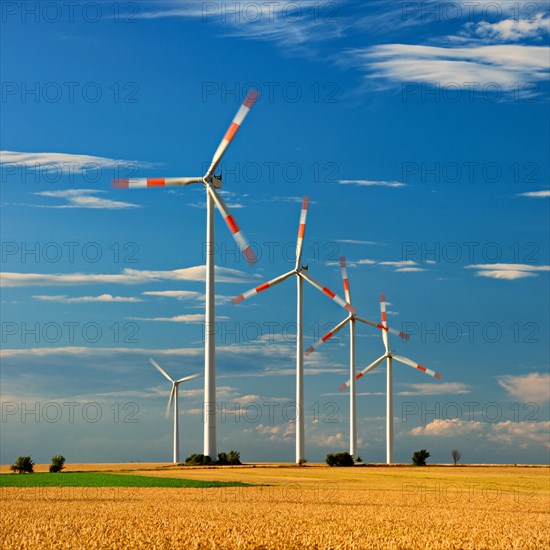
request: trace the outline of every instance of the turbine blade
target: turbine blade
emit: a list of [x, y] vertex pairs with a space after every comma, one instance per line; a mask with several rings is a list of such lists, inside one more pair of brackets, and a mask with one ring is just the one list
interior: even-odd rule
[[258, 98], [258, 92], [252, 88], [248, 93], [243, 103], [239, 109], [215, 153], [210, 166], [204, 177], [205, 179], [209, 179], [214, 173], [228, 147], [242, 124], [248, 113]]
[[229, 209], [222, 197], [218, 195], [212, 185], [207, 184], [207, 188], [213, 199], [232, 235], [248, 263], [255, 263], [257, 259], [246, 237], [239, 227], [235, 219], [231, 214]]
[[346, 301], [351, 304], [351, 296], [348, 276], [347, 271], [346, 261], [344, 256], [340, 256], [340, 265], [343, 283]]
[[380, 324], [358, 316], [355, 316], [356, 320], [368, 325], [372, 326], [379, 329], [383, 329], [383, 328]]
[[172, 186], [183, 186], [196, 183], [203, 183], [203, 179], [200, 177], [189, 177], [185, 178], [177, 177], [172, 177], [168, 178], [121, 178], [112, 180], [112, 188], [146, 188]]
[[297, 237], [296, 258], [296, 263], [295, 268], [298, 269], [301, 263], [303, 247], [303, 242], [305, 235], [307, 215], [309, 202], [309, 196], [304, 196], [303, 200], [301, 213], [300, 217], [298, 233]]
[[442, 375], [415, 362], [407, 358], [395, 355], [391, 355], [397, 361], [412, 367], [426, 373], [427, 374], [438, 379], [442, 379]]
[[160, 366], [153, 358], [150, 358], [149, 361], [156, 369], [171, 382], [173, 383], [175, 381], [170, 378], [170, 377]]
[[389, 330], [387, 326], [386, 298], [384, 293], [381, 293], [380, 298], [381, 321], [382, 333], [382, 337], [386, 352], [386, 354], [389, 354], [389, 347], [388, 334]]
[[318, 348], [322, 344], [331, 338], [340, 331], [351, 318], [352, 317], [347, 317], [347, 318], [334, 327], [331, 331], [327, 332], [324, 336], [306, 350], [305, 353], [306, 356], [310, 354]]
[[170, 416], [170, 412], [175, 392], [177, 391], [177, 387], [176, 383], [173, 383], [171, 392], [169, 398], [169, 399], [165, 413], [165, 417], [167, 418]]
[[238, 303], [270, 288], [282, 282], [291, 276], [295, 274], [295, 271], [291, 271], [262, 284], [240, 295], [233, 298], [231, 303], [235, 304]]
[[356, 313], [356, 309], [328, 288], [323, 286], [317, 281], [304, 273], [300, 271], [298, 274], [302, 277], [313, 286], [326, 295], [334, 301], [339, 305], [347, 310], [352, 313]]
[[[358, 379], [371, 370], [375, 368], [387, 357], [385, 353], [384, 355], [372, 363], [355, 376], [356, 379]], [[351, 381], [349, 379], [346, 383], [339, 387], [339, 391], [342, 391], [346, 389], [349, 385]]]
[[201, 373], [197, 373], [186, 377], [181, 378], [175, 382], [177, 383], [177, 384], [194, 379], [201, 377], [202, 375]]

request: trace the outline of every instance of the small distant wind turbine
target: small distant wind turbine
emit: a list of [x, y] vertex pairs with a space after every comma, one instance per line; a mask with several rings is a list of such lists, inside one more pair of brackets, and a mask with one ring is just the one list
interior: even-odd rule
[[[305, 352], [306, 357], [314, 351], [323, 343], [330, 339], [344, 327], [349, 321], [350, 331], [350, 437], [350, 455], [357, 458], [357, 439], [356, 416], [355, 363], [355, 325], [356, 321], [372, 326], [386, 332], [391, 332], [399, 336], [404, 339], [408, 339], [409, 335], [390, 328], [384, 324], [376, 323], [350, 312], [347, 318], [342, 321], [313, 345], [308, 348]], [[340, 257], [340, 265], [345, 295], [347, 303], [352, 304], [350, 288], [345, 257]]]
[[355, 314], [355, 309], [348, 303], [329, 289], [308, 275], [308, 267], [301, 264], [309, 200], [306, 195], [303, 200], [297, 239], [296, 254], [296, 260], [294, 269], [240, 295], [232, 299], [232, 303], [238, 303], [282, 282], [292, 276], [296, 276], [297, 282], [297, 324], [296, 347], [296, 412], [297, 416], [296, 437], [296, 463], [299, 463], [300, 459], [305, 458], [305, 435], [304, 414], [303, 355], [303, 284], [304, 280], [326, 295], [342, 307]]
[[[384, 329], [382, 332], [382, 337], [385, 348], [385, 353], [355, 376], [358, 379], [375, 368], [385, 359], [387, 359], [387, 393], [386, 414], [387, 464], [392, 464], [394, 456], [393, 412], [392, 365], [393, 359], [403, 364], [410, 366], [438, 379], [442, 379], [442, 375], [417, 363], [410, 359], [394, 354], [389, 348], [388, 334], [389, 330]], [[386, 299], [385, 294], [381, 294], [380, 299], [381, 314], [382, 326], [387, 327]], [[350, 386], [351, 382], [349, 379], [346, 383], [339, 387], [341, 392]]]
[[112, 184], [114, 188], [155, 188], [169, 186], [186, 186], [192, 184], [203, 184], [206, 190], [207, 224], [205, 249], [206, 253], [206, 290], [205, 313], [205, 377], [203, 410], [204, 414], [204, 454], [213, 458], [217, 456], [216, 405], [216, 344], [214, 327], [215, 323], [215, 314], [214, 205], [219, 210], [233, 237], [247, 261], [254, 264], [256, 256], [243, 232], [242, 232], [224, 200], [215, 190], [222, 188], [222, 176], [214, 173], [221, 161], [228, 147], [234, 138], [259, 95], [256, 90], [250, 90], [215, 152], [210, 165], [204, 176], [160, 178], [137, 178], [115, 179]]
[[149, 361], [164, 377], [172, 383], [172, 387], [165, 414], [168, 418], [170, 413], [170, 408], [173, 401], [174, 405], [173, 414], [174, 414], [173, 437], [173, 463], [179, 463], [179, 427], [178, 404], [178, 392], [179, 384], [199, 377], [202, 375], [200, 374], [194, 374], [177, 380], [173, 380], [160, 366], [154, 359], [150, 358]]

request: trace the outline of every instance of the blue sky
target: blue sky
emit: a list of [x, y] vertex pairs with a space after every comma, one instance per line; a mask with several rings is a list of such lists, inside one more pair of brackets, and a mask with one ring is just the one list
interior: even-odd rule
[[[548, 2], [378, 2], [221, 3], [172, 1], [167, 2], [78, 2], [72, 11], [60, 1], [36, 12], [34, 2], [2, 3], [1, 203], [2, 261], [1, 463], [26, 453], [43, 462], [60, 452], [70, 461], [168, 461], [171, 456], [171, 422], [162, 416], [170, 388], [146, 360], [152, 356], [175, 378], [202, 371], [205, 213], [203, 188], [112, 190], [113, 177], [200, 176], [249, 88], [257, 87], [261, 95], [222, 162], [224, 197], [261, 259], [251, 267], [240, 257], [220, 216], [216, 213], [218, 349], [219, 450], [238, 448], [245, 460], [293, 460], [294, 427], [287, 414], [294, 397], [295, 284], [292, 279], [238, 306], [230, 298], [293, 267], [293, 249], [303, 195], [311, 198], [303, 259], [313, 276], [343, 295], [337, 257], [347, 256], [353, 301], [361, 316], [379, 320], [379, 292], [387, 293], [390, 324], [413, 334], [409, 341], [390, 340], [392, 349], [443, 374], [441, 382], [401, 365], [395, 365], [395, 458], [407, 462], [415, 449], [428, 448], [434, 462], [449, 462], [451, 448], [459, 447], [465, 462], [548, 462], [549, 434], [549, 321]], [[348, 335], [346, 329], [306, 360], [306, 456], [311, 462], [348, 447], [348, 394], [336, 390], [348, 378]], [[359, 452], [365, 461], [385, 460], [385, 370], [382, 366], [358, 382]], [[181, 455], [202, 451], [201, 380], [181, 386]], [[346, 316], [344, 311], [313, 289], [305, 288], [305, 332], [306, 346]], [[358, 326], [357, 365], [359, 370], [384, 353], [379, 331]]]

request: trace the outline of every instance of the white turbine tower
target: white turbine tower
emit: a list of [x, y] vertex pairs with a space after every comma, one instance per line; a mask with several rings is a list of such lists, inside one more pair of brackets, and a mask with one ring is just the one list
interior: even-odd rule
[[248, 94], [238, 111], [216, 151], [205, 175], [201, 177], [146, 178], [117, 179], [113, 181], [113, 188], [146, 188], [172, 186], [183, 186], [191, 184], [204, 184], [206, 191], [207, 215], [206, 246], [206, 292], [205, 315], [205, 387], [203, 408], [204, 430], [204, 454], [214, 459], [217, 455], [216, 414], [216, 396], [215, 309], [214, 216], [214, 204], [216, 205], [243, 254], [249, 263], [254, 263], [256, 258], [244, 234], [239, 227], [225, 202], [216, 191], [222, 187], [222, 177], [213, 175], [227, 149], [259, 95], [253, 89]]
[[[392, 464], [394, 456], [393, 411], [392, 365], [393, 359], [403, 364], [410, 366], [438, 379], [442, 379], [442, 375], [417, 363], [410, 359], [395, 354], [389, 349], [388, 330], [383, 330], [382, 333], [383, 342], [385, 347], [385, 353], [355, 376], [358, 379], [375, 368], [385, 359], [387, 360], [387, 384], [386, 423], [387, 464]], [[380, 299], [381, 314], [382, 326], [387, 327], [386, 301], [385, 294], [381, 294]], [[350, 379], [345, 383], [338, 390], [342, 391], [351, 385]]]
[[308, 269], [301, 264], [309, 199], [306, 195], [303, 200], [297, 239], [296, 254], [296, 260], [294, 269], [240, 295], [232, 299], [233, 303], [238, 303], [282, 282], [292, 276], [296, 276], [297, 282], [297, 322], [296, 349], [296, 412], [297, 416], [296, 427], [296, 463], [299, 463], [300, 459], [305, 457], [304, 397], [303, 340], [303, 284], [304, 280], [325, 294], [342, 307], [353, 313], [355, 312], [352, 306], [329, 289], [308, 275]]
[[[356, 415], [355, 363], [355, 325], [356, 321], [372, 326], [386, 332], [391, 332], [399, 336], [404, 339], [408, 339], [409, 335], [389, 328], [385, 325], [368, 320], [350, 312], [347, 318], [338, 324], [313, 345], [308, 348], [305, 352], [306, 357], [314, 351], [322, 344], [333, 337], [336, 334], [348, 323], [350, 328], [350, 350], [349, 354], [350, 372], [350, 455], [355, 458], [357, 457], [357, 438]], [[344, 290], [347, 303], [352, 304], [350, 288], [345, 257], [340, 257], [340, 264]]]
[[170, 412], [170, 408], [173, 401], [174, 405], [173, 413], [174, 415], [173, 436], [173, 463], [179, 463], [179, 426], [178, 403], [178, 392], [179, 384], [199, 377], [202, 375], [200, 374], [194, 374], [174, 381], [160, 366], [154, 359], [150, 358], [149, 361], [164, 377], [172, 383], [172, 387], [169, 398], [165, 414], [167, 418]]

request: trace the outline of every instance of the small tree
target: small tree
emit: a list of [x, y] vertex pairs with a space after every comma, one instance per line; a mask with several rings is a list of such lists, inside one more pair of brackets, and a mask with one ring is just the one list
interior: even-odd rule
[[240, 456], [240, 452], [232, 450], [227, 453], [224, 452], [218, 453], [218, 457], [217, 464], [220, 465], [241, 465]]
[[299, 466], [302, 466], [307, 463], [307, 458], [306, 460], [303, 456], [302, 458], [300, 458], [298, 462]]
[[453, 449], [452, 452], [452, 456], [454, 464], [455, 467], [461, 458], [462, 454], [461, 453], [458, 449]]
[[362, 456], [358, 456], [356, 460], [357, 463], [362, 463], [363, 461], [361, 457]]
[[51, 463], [49, 467], [49, 471], [52, 473], [56, 473], [61, 471], [64, 467], [65, 460], [66, 460], [64, 456], [60, 455], [54, 455], [51, 459]]
[[339, 467], [343, 467], [354, 466], [353, 457], [347, 452], [341, 452], [339, 453], [330, 453], [326, 455], [326, 463], [331, 467], [335, 466]]
[[26, 473], [32, 473], [34, 465], [35, 464], [30, 456], [19, 456], [15, 462], [15, 463], [10, 466], [10, 469], [15, 472], [21, 473], [25, 472]]
[[414, 452], [412, 456], [412, 461], [415, 466], [425, 466], [426, 464], [426, 459], [430, 457], [430, 453], [425, 449], [422, 449], [422, 450]]
[[210, 456], [202, 454], [193, 454], [185, 459], [185, 465], [197, 466], [198, 465], [211, 465], [212, 463]]

